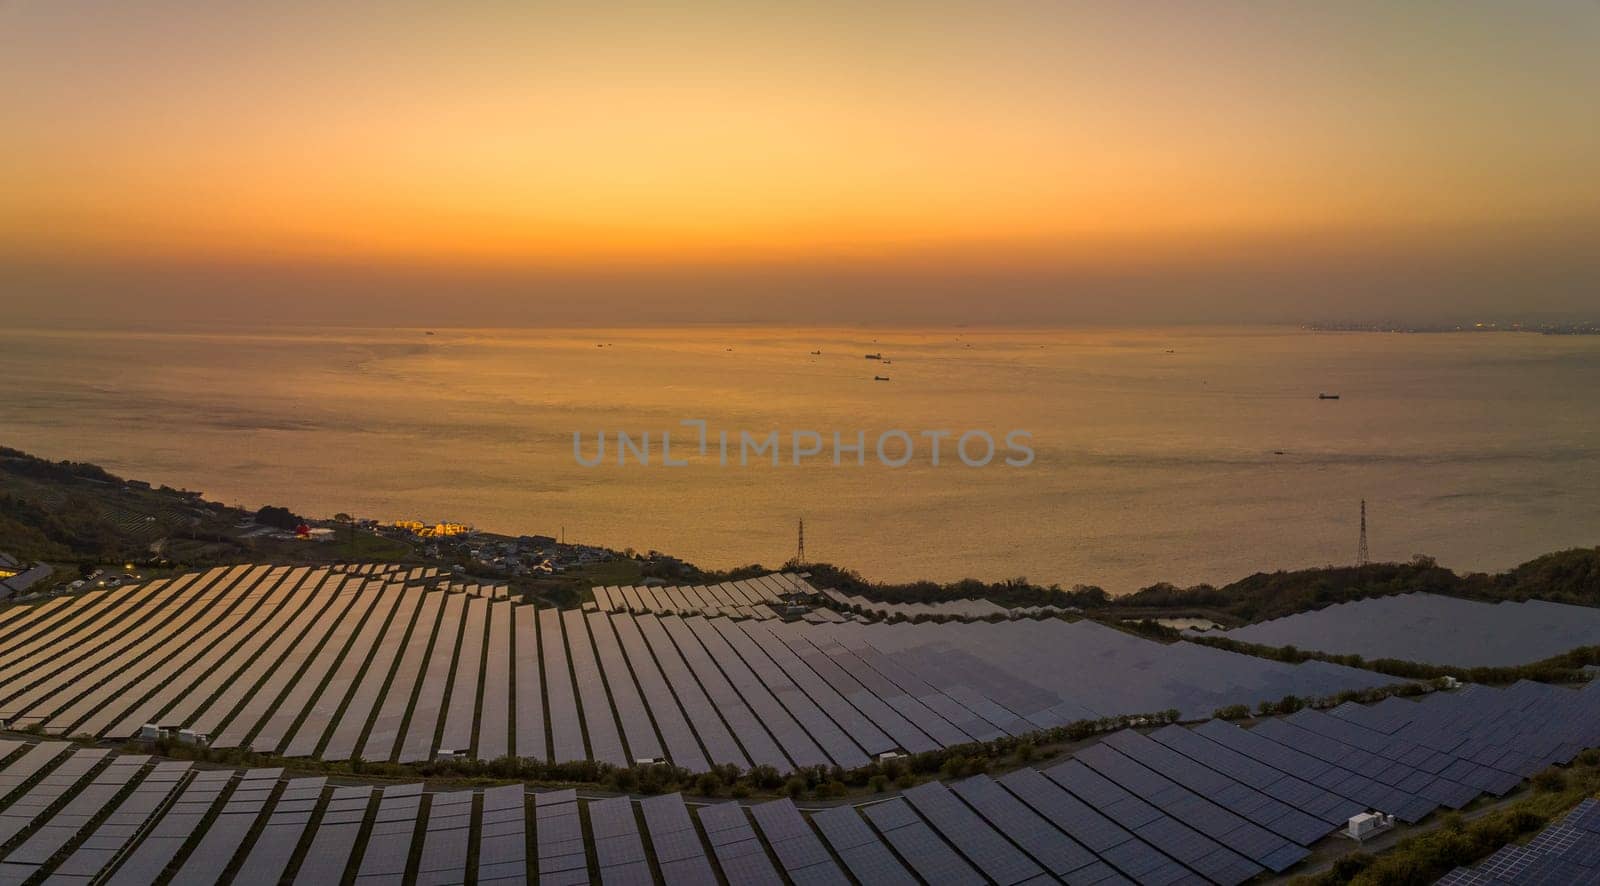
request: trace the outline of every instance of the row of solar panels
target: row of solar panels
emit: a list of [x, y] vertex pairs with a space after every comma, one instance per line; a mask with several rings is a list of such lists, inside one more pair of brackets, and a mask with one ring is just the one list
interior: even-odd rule
[[1182, 643], [1164, 646], [1089, 622], [1023, 621], [994, 624], [807, 624], [773, 621], [546, 610], [475, 595], [446, 593], [376, 575], [299, 567], [237, 566], [0, 612], [0, 720], [54, 734], [126, 738], [150, 723], [203, 736], [212, 745], [327, 759], [425, 761], [441, 754], [631, 763], [662, 758], [697, 772], [716, 764], [855, 767], [886, 751], [916, 752], [1031, 732], [1084, 719], [1175, 708], [1192, 718], [1229, 703], [1323, 694], [1386, 682], [1379, 674], [1315, 662], [1293, 666]]
[[1491, 603], [1424, 593], [1412, 593], [1342, 603], [1234, 629], [1225, 635], [1236, 640], [1272, 646], [1290, 646], [1332, 653], [1361, 655], [1369, 659], [1389, 658], [1465, 667], [1518, 665], [1548, 658], [1581, 646], [1600, 644], [1600, 608], [1535, 600]]
[[454, 582], [445, 582], [437, 585], [438, 589], [448, 591], [457, 591], [475, 596], [480, 596], [495, 599], [510, 599], [510, 590], [507, 586], [498, 584], [484, 585], [474, 583]]
[[210, 883], [227, 876], [270, 883], [292, 872], [300, 882], [335, 882], [349, 868], [364, 882], [412, 874], [421, 882], [461, 882], [473, 857], [479, 882], [520, 880], [531, 872], [548, 882], [704, 883], [715, 866], [730, 883], [779, 882], [779, 869], [793, 883], [896, 882], [1020, 883], [1057, 878], [1073, 883], [1237, 883], [1290, 868], [1352, 815], [1371, 808], [1413, 822], [1441, 807], [1459, 808], [1484, 793], [1505, 794], [1531, 773], [1600, 744], [1600, 685], [1576, 691], [1525, 682], [1503, 690], [1483, 688], [1296, 714], [1247, 729], [1215, 719], [1192, 729], [1174, 725], [1146, 734], [1123, 730], [1044, 771], [1030, 769], [915, 787], [890, 800], [801, 814], [790, 802], [708, 805], [691, 815], [677, 794], [633, 803], [625, 798], [582, 803], [569, 791], [537, 795], [527, 816], [521, 787], [422, 796], [420, 786], [328, 788], [320, 778], [279, 782], [279, 770], [189, 772], [189, 765], [53, 743], [0, 742], [0, 884], [26, 882], [50, 871], [48, 882], [87, 882], [115, 867], [111, 883], [148, 883], [172, 868], [178, 883]]
[[967, 620], [987, 619], [994, 616], [1013, 617], [1064, 613], [1072, 610], [1050, 605], [1007, 608], [986, 599], [966, 599], [930, 602], [893, 602], [877, 601], [829, 588], [820, 591], [835, 604], [846, 609], [859, 609], [866, 613], [885, 618], [897, 616], [912, 618], [920, 616], [946, 617]]
[[732, 618], [769, 619], [779, 617], [773, 606], [783, 606], [789, 597], [808, 597], [818, 592], [802, 577], [791, 573], [774, 573], [745, 580], [726, 582], [713, 585], [597, 586], [592, 589], [596, 609], [603, 612], [640, 614], [725, 616]]
[[1576, 886], [1600, 884], [1600, 799], [1591, 798], [1583, 801], [1560, 821], [1546, 828], [1527, 843], [1508, 845], [1469, 868], [1458, 868], [1436, 882], [1438, 886]]

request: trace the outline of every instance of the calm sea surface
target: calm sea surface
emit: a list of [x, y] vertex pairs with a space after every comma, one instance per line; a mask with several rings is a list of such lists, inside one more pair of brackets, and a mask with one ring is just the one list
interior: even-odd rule
[[[1359, 500], [1367, 499], [1373, 558], [1401, 559], [1425, 552], [1458, 569], [1501, 569], [1548, 550], [1600, 543], [1600, 339], [1510, 334], [1438, 335], [1324, 334], [1269, 328], [1004, 332], [694, 328], [626, 331], [310, 330], [192, 334], [0, 331], [0, 442], [47, 457], [94, 461], [124, 475], [205, 491], [210, 497], [254, 507], [271, 502], [323, 517], [341, 511], [384, 519], [456, 520], [504, 533], [565, 533], [568, 540], [672, 552], [707, 567], [781, 562], [794, 553], [797, 519], [805, 517], [807, 554], [887, 579], [1025, 576], [1039, 582], [1096, 583], [1121, 593], [1155, 581], [1223, 581], [1258, 570], [1353, 561]], [[1031, 431], [1036, 460], [1028, 467], [964, 467], [945, 442], [940, 466], [931, 465], [924, 430]], [[688, 467], [660, 467], [659, 434], [673, 430], [674, 457], [693, 455], [684, 418], [734, 432], [733, 466], [695, 455]], [[571, 435], [581, 430], [590, 457], [596, 433], [652, 433], [652, 464], [617, 466], [611, 437], [604, 466], [577, 465]], [[784, 436], [783, 465], [736, 466], [738, 431]], [[907, 467], [879, 464], [872, 442], [885, 430], [905, 429], [920, 447]], [[831, 463], [833, 432], [868, 435], [867, 465]], [[790, 465], [789, 434], [810, 429], [825, 437], [824, 454]], [[889, 366], [862, 358], [881, 351]]]

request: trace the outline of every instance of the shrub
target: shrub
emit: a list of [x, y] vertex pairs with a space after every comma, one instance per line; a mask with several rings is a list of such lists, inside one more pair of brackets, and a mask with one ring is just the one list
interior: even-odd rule
[[1553, 793], [1565, 790], [1567, 781], [1563, 773], [1558, 769], [1550, 768], [1539, 773], [1534, 776], [1531, 783], [1535, 791], [1545, 793]]
[[723, 782], [720, 776], [712, 771], [701, 774], [696, 780], [695, 789], [701, 796], [710, 797], [716, 796], [723, 787]]

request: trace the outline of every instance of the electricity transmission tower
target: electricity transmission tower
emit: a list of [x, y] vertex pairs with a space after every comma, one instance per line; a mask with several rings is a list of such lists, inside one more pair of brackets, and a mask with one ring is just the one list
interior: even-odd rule
[[1362, 499], [1360, 511], [1360, 530], [1357, 560], [1357, 566], [1364, 566], [1368, 564], [1369, 560], [1366, 513], [1366, 502]]
[[798, 534], [797, 552], [795, 556], [795, 564], [803, 564], [805, 561], [805, 549], [804, 524], [803, 517], [799, 519]]

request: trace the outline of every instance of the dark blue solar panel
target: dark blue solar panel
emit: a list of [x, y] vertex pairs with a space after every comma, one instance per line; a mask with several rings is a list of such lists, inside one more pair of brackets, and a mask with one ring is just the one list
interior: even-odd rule
[[943, 784], [933, 782], [906, 790], [903, 795], [941, 834], [987, 876], [996, 883], [1009, 884], [1024, 882], [1043, 873], [1040, 867], [986, 823]]
[[965, 861], [912, 811], [909, 805], [900, 798], [865, 807], [864, 814], [907, 863], [911, 865], [922, 878], [930, 883], [981, 884], [987, 881]]
[[988, 777], [980, 775], [950, 785], [956, 794], [997, 830], [1011, 839], [1053, 873], [1060, 876], [1094, 865], [1097, 861], [1096, 856]]

